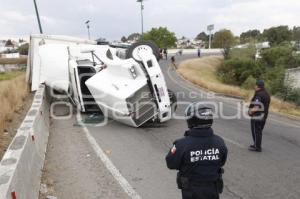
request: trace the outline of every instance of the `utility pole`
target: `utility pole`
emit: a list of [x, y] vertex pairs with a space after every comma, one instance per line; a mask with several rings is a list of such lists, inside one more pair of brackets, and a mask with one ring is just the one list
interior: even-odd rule
[[88, 33], [88, 39], [90, 40], [91, 39], [90, 34], [90, 24], [89, 26], [90, 20], [86, 21], [85, 23], [87, 27]]
[[34, 2], [35, 9], [38, 22], [40, 33], [41, 34], [43, 34], [43, 32], [40, 19], [37, 5], [36, 0], [33, 0]]
[[143, 2], [145, 0], [137, 0], [137, 3], [138, 1], [141, 5], [141, 35], [142, 37], [144, 33], [144, 29], [143, 14], [144, 7]]

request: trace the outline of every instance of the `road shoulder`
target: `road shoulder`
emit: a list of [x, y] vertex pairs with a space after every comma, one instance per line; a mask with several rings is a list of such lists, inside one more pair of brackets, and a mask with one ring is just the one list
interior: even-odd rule
[[51, 124], [49, 141], [44, 169], [43, 171], [42, 188], [40, 199], [44, 199], [48, 196], [54, 196], [60, 199], [69, 198], [75, 199], [90, 198], [88, 199], [109, 198], [128, 198], [128, 197], [106, 168], [105, 166], [97, 157], [85, 136], [83, 129], [75, 125], [76, 121], [74, 116], [69, 120], [52, 120]]

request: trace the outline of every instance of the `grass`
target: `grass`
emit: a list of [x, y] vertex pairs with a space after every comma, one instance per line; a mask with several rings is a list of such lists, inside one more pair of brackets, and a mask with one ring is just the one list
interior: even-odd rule
[[215, 73], [218, 66], [223, 62], [223, 58], [219, 56], [214, 56], [210, 57], [198, 58], [185, 61], [180, 64], [177, 72], [186, 79], [199, 86], [205, 89], [219, 93], [241, 97], [247, 98], [249, 94], [246, 90], [241, 89], [240, 87], [223, 84], [217, 77]]
[[14, 71], [2, 73], [0, 73], [0, 81], [9, 80], [14, 78], [22, 74], [24, 74], [24, 71], [22, 70], [17, 70], [19, 71]]
[[27, 64], [27, 58], [25, 57], [21, 57], [23, 58], [0, 58], [0, 64]]
[[[253, 90], [249, 90], [243, 89], [239, 87], [225, 84], [221, 82], [216, 75], [216, 71], [217, 67], [221, 65], [223, 61], [223, 57], [212, 56], [210, 57], [199, 58], [183, 61], [179, 66], [177, 71], [182, 77], [195, 84], [207, 90], [222, 94], [245, 98], [246, 102], [250, 100], [254, 92]], [[300, 108], [293, 104], [292, 103], [284, 102], [278, 98], [272, 97], [270, 109], [273, 112], [281, 113], [286, 115], [286, 114], [295, 116], [300, 117]]]
[[15, 77], [8, 80], [6, 80], [0, 81], [0, 105], [1, 109], [0, 114], [0, 133], [1, 133], [5, 130], [7, 123], [12, 120], [11, 119], [15, 111], [17, 111], [23, 104], [24, 100], [29, 93], [27, 86], [25, 82], [25, 73], [23, 72], [21, 73]]

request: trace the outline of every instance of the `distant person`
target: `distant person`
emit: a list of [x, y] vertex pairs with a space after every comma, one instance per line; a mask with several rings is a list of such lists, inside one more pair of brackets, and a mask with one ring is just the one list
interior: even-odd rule
[[183, 52], [183, 49], [180, 49], [179, 51], [179, 55], [182, 56]]
[[211, 109], [206, 105], [199, 103], [193, 103], [187, 108], [185, 113], [189, 130], [185, 132], [184, 138], [179, 139], [174, 142], [173, 146], [166, 157], [167, 168], [178, 170], [177, 177], [177, 183], [178, 187], [182, 192], [182, 199], [219, 199], [219, 194], [222, 193], [223, 185], [222, 175], [224, 170], [222, 168], [225, 164], [228, 152], [224, 140], [220, 137], [214, 134], [213, 129], [211, 128], [213, 121], [213, 114]]
[[177, 70], [177, 65], [176, 64], [175, 57], [173, 55], [171, 58], [171, 62], [175, 70]]
[[257, 80], [256, 84], [255, 93], [251, 101], [248, 112], [251, 117], [251, 128], [252, 136], [254, 144], [249, 146], [249, 150], [259, 152], [263, 151], [262, 150], [262, 133], [268, 116], [270, 101], [270, 97], [269, 93], [265, 90], [265, 85], [263, 80]]
[[159, 48], [159, 54], [161, 60], [163, 57], [163, 49], [161, 48]]
[[201, 57], [201, 49], [199, 47], [197, 53], [198, 57]]
[[163, 53], [165, 57], [166, 61], [168, 59], [168, 55], [167, 48], [164, 48]]

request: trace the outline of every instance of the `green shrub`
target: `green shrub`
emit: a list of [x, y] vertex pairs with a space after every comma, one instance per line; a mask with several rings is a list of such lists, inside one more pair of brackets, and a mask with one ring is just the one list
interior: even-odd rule
[[288, 81], [287, 83], [285, 76], [287, 68], [300, 67], [300, 55], [294, 53], [293, 48], [289, 43], [283, 43], [282, 45], [263, 50], [261, 54], [262, 58], [258, 61], [254, 60], [255, 49], [247, 48], [249, 49], [234, 49], [230, 50], [229, 59], [225, 59], [223, 63], [217, 70], [217, 74], [221, 81], [227, 84], [230, 84], [240, 86], [245, 89], [253, 89], [258, 78], [265, 80], [265, 87], [271, 94], [276, 96], [286, 101], [293, 102], [300, 106], [300, 89], [294, 89]]
[[242, 88], [247, 89], [253, 89], [255, 87], [256, 83], [256, 80], [251, 74], [242, 85]]
[[255, 59], [256, 50], [254, 46], [250, 46], [249, 48], [239, 49], [238, 48], [232, 49], [230, 50], [229, 57], [232, 59], [244, 59], [246, 58], [251, 59]]
[[269, 87], [269, 91], [274, 95], [280, 95], [280, 93], [284, 92], [286, 88], [285, 87], [285, 70], [283, 66], [276, 66], [278, 67], [270, 68], [263, 74], [262, 79], [263, 79], [268, 83]]
[[288, 102], [289, 101], [293, 102], [297, 105], [300, 106], [300, 89], [298, 88], [296, 89], [291, 89], [290, 92], [288, 92], [285, 98]]
[[291, 68], [298, 67], [300, 64], [300, 59], [299, 55], [295, 55], [293, 52], [294, 48], [290, 45], [280, 45], [282, 46], [277, 46], [272, 48], [266, 49], [261, 52], [261, 58], [262, 56], [261, 62], [262, 64], [267, 66], [270, 67], [274, 67], [280, 65], [284, 66], [286, 68]]
[[22, 55], [28, 55], [29, 48], [29, 44], [27, 43], [22, 45], [21, 45], [18, 50], [20, 51], [18, 52]]
[[241, 85], [246, 81], [249, 76], [253, 76], [253, 78], [259, 78], [263, 72], [262, 67], [257, 63], [253, 60], [249, 59], [229, 59], [224, 62], [217, 70], [217, 74], [221, 80], [225, 83], [236, 85]]

